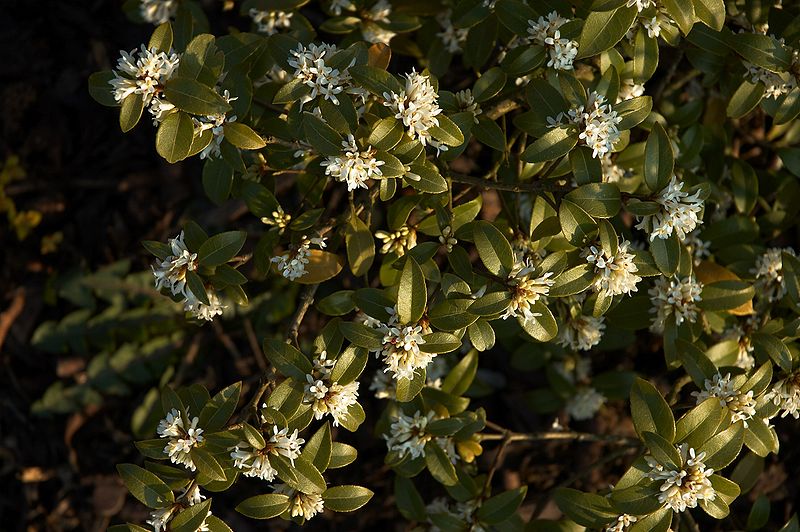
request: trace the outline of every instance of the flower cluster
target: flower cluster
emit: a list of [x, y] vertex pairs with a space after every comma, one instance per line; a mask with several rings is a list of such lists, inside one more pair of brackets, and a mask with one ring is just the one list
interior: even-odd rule
[[384, 161], [375, 158], [376, 151], [370, 146], [364, 151], [360, 151], [353, 135], [351, 133], [346, 141], [342, 141], [343, 153], [338, 156], [329, 156], [319, 164], [326, 168], [325, 173], [332, 176], [338, 181], [347, 183], [348, 192], [360, 188], [368, 188], [366, 182], [369, 179], [382, 176], [380, 166], [385, 165]]
[[[388, 373], [379, 370], [374, 373], [370, 386], [370, 390], [374, 392], [375, 399], [395, 399], [396, 395], [396, 381]], [[435, 357], [426, 369], [426, 382], [425, 386], [430, 388], [441, 389], [443, 380], [447, 375], [450, 368], [445, 357]]]
[[581, 387], [576, 392], [567, 402], [566, 407], [566, 411], [570, 418], [578, 421], [582, 420], [591, 419], [605, 402], [606, 398], [594, 388], [590, 387]]
[[626, 175], [626, 170], [615, 163], [609, 154], [607, 154], [601, 159], [602, 175], [603, 182], [610, 183], [619, 183]]
[[382, 24], [387, 24], [391, 22], [389, 17], [392, 11], [392, 5], [386, 0], [379, 0], [364, 13], [361, 30], [364, 40], [373, 44], [378, 43], [388, 44], [396, 34], [392, 31], [385, 28]]
[[594, 158], [602, 158], [613, 150], [614, 144], [620, 139], [620, 132], [617, 126], [622, 120], [606, 101], [605, 97], [593, 91], [589, 95], [586, 106], [580, 106], [570, 110], [566, 113], [560, 113], [555, 117], [548, 117], [548, 127], [557, 127], [572, 124], [579, 128], [579, 140], [586, 146], [592, 149]]
[[444, 227], [441, 231], [441, 235], [439, 236], [439, 240], [442, 245], [446, 247], [448, 253], [452, 251], [453, 247], [459, 242], [455, 237], [450, 225]]
[[285, 212], [281, 206], [278, 206], [276, 210], [272, 212], [270, 217], [262, 217], [261, 222], [267, 225], [275, 226], [282, 232], [288, 226], [292, 219], [291, 215]]
[[404, 225], [396, 231], [388, 232], [381, 230], [375, 232], [375, 237], [382, 241], [382, 246], [380, 250], [381, 254], [395, 253], [398, 257], [402, 257], [408, 251], [416, 246], [417, 242], [416, 229]]
[[747, 420], [751, 419], [756, 413], [756, 401], [751, 390], [746, 393], [739, 391], [733, 382], [729, 373], [724, 376], [718, 373], [711, 379], [705, 379], [704, 384], [704, 389], [699, 392], [693, 392], [692, 395], [696, 397], [696, 405], [713, 396], [718, 399], [721, 406], [727, 407], [731, 414], [731, 422], [735, 423], [741, 420], [746, 428], [748, 425]]
[[397, 452], [400, 458], [409, 455], [411, 459], [425, 456], [425, 445], [435, 437], [425, 431], [427, 425], [433, 420], [435, 413], [431, 411], [424, 415], [417, 411], [413, 416], [409, 416], [399, 413], [393, 420], [390, 427], [390, 433], [384, 435], [389, 451]]
[[303, 235], [299, 243], [291, 249], [283, 254], [272, 258], [271, 262], [276, 263], [277, 267], [283, 276], [290, 280], [295, 280], [301, 277], [307, 273], [305, 267], [309, 262], [309, 258], [311, 255], [311, 246], [315, 245], [322, 250], [326, 247], [325, 238], [319, 237], [310, 237]]
[[786, 295], [787, 289], [784, 282], [783, 272], [782, 253], [785, 252], [795, 257], [794, 249], [788, 248], [768, 248], [764, 254], [756, 259], [755, 267], [751, 271], [755, 276], [756, 281], [754, 286], [758, 295], [765, 298], [770, 302], [778, 301]]
[[[220, 156], [220, 150], [221, 144], [224, 139], [224, 124], [236, 121], [237, 117], [234, 115], [229, 116], [225, 113], [223, 114], [218, 114], [192, 117], [194, 125], [194, 136], [197, 137], [201, 135], [206, 131], [211, 131], [212, 135], [211, 140], [200, 153], [200, 158], [203, 159], [207, 158], [212, 159]], [[237, 99], [236, 97], [231, 97], [228, 90], [224, 90], [222, 94], [225, 101], [229, 103]]]
[[157, 432], [160, 438], [168, 438], [168, 442], [163, 451], [173, 463], [183, 465], [192, 471], [197, 469], [190, 454], [191, 449], [204, 442], [203, 429], [197, 427], [199, 417], [193, 417], [187, 429], [182, 415], [177, 409], [173, 409], [158, 423]]
[[436, 354], [422, 352], [419, 346], [425, 343], [422, 335], [425, 331], [421, 325], [382, 325], [378, 328], [384, 335], [381, 348], [376, 351], [376, 355], [381, 356], [386, 367], [384, 371], [392, 373], [395, 379], [413, 379], [416, 369], [425, 369], [436, 356]]
[[703, 209], [703, 200], [699, 198], [702, 191], [698, 190], [692, 195], [682, 190], [684, 183], [678, 181], [677, 177], [673, 175], [668, 185], [661, 191], [654, 200], [661, 205], [660, 211], [651, 215], [644, 215], [636, 227], [643, 230], [649, 234], [651, 242], [656, 238], [667, 239], [675, 232], [681, 241], [703, 221], [698, 216]]
[[299, 517], [305, 519], [310, 519], [324, 510], [324, 500], [320, 494], [309, 494], [298, 491], [285, 484], [279, 484], [275, 486], [274, 493], [283, 494], [289, 496], [289, 510], [291, 517]]
[[744, 77], [749, 78], [750, 82], [754, 84], [761, 82], [765, 87], [765, 97], [776, 99], [781, 96], [790, 92], [795, 88], [795, 83], [793, 79], [786, 80], [779, 74], [765, 69], [745, 61], [743, 65], [747, 68]]
[[178, 7], [178, 0], [140, 0], [139, 13], [144, 21], [156, 25], [160, 25], [169, 21], [175, 17]]
[[301, 447], [306, 441], [298, 436], [298, 432], [296, 428], [293, 433], [289, 433], [288, 428], [279, 429], [274, 425], [272, 434], [263, 449], [252, 448], [247, 442], [241, 442], [234, 447], [230, 455], [234, 462], [234, 466], [242, 470], [244, 475], [250, 477], [256, 477], [271, 483], [278, 473], [269, 460], [270, 455], [287, 457], [293, 465], [296, 458], [300, 456]]
[[475, 124], [479, 123], [478, 117], [482, 112], [480, 105], [476, 102], [472, 93], [471, 89], [465, 89], [455, 93], [455, 100], [458, 107], [461, 112], [470, 112], [473, 116], [473, 120]]
[[631, 525], [637, 521], [637, 517], [627, 514], [622, 514], [617, 517], [618, 518], [606, 527], [605, 532], [625, 532]]
[[[427, 515], [446, 515], [463, 523], [467, 523], [469, 527], [461, 529], [470, 532], [488, 532], [491, 528], [478, 520], [477, 513], [482, 503], [481, 499], [473, 499], [465, 501], [456, 501], [452, 504], [448, 504], [446, 498], [438, 497], [425, 507]], [[432, 532], [443, 530], [438, 527], [430, 520], [433, 525], [429, 530]]]
[[645, 89], [644, 84], [636, 83], [631, 78], [627, 78], [621, 81], [617, 99], [617, 103], [644, 95]]
[[303, 401], [307, 404], [311, 404], [315, 419], [320, 420], [326, 413], [333, 417], [333, 426], [339, 426], [340, 422], [347, 414], [351, 406], [357, 403], [359, 382], [355, 381], [343, 385], [331, 380], [331, 374], [335, 361], [327, 359], [327, 352], [323, 351], [314, 359], [312, 373], [306, 375], [307, 383], [304, 390], [305, 394]]
[[291, 50], [288, 64], [295, 69], [294, 78], [302, 80], [303, 84], [311, 88], [311, 93], [302, 99], [301, 104], [320, 96], [336, 104], [340, 104], [337, 95], [349, 88], [351, 78], [346, 68], [341, 70], [325, 65], [325, 57], [330, 58], [337, 50], [335, 45], [323, 43], [318, 45], [312, 43], [307, 46], [299, 44], [296, 50]]
[[696, 303], [702, 300], [701, 295], [703, 285], [691, 276], [683, 279], [660, 277], [656, 280], [654, 287], [648, 291], [654, 307], [651, 311], [656, 314], [651, 329], [657, 332], [662, 332], [669, 318], [674, 317], [675, 325], [681, 325], [685, 320], [694, 323], [697, 317], [698, 308]]
[[288, 29], [291, 25], [292, 12], [276, 11], [265, 11], [254, 8], [249, 9], [249, 15], [255, 25], [258, 32], [272, 35], [276, 33], [281, 29]]
[[749, 335], [741, 324], [735, 324], [723, 333], [722, 340], [735, 340], [737, 344], [737, 358], [735, 362], [736, 366], [746, 370], [753, 368], [755, 364], [755, 359], [753, 355], [755, 349]]
[[713, 473], [713, 469], [706, 468], [704, 462], [705, 452], [696, 453], [695, 449], [684, 443], [677, 446], [682, 462], [681, 466], [677, 469], [669, 468], [659, 463], [651, 456], [644, 456], [652, 470], [646, 474], [652, 480], [662, 482], [658, 496], [659, 502], [670, 508], [675, 512], [682, 512], [689, 508], [695, 508], [700, 500], [713, 501], [717, 496], [709, 478]]
[[626, 6], [630, 8], [635, 6], [639, 12], [649, 8], [655, 6], [656, 4], [655, 0], [628, 0]]
[[430, 145], [443, 151], [447, 148], [441, 145], [430, 136], [429, 128], [440, 125], [437, 117], [442, 111], [438, 104], [438, 95], [430, 81], [429, 77], [412, 70], [406, 77], [405, 88], [398, 94], [394, 92], [385, 92], [383, 96], [385, 106], [391, 109], [397, 119], [401, 120], [412, 138], [418, 139], [423, 146]]
[[579, 315], [565, 321], [562, 328], [560, 326], [557, 342], [564, 347], [574, 350], [579, 350], [584, 351], [590, 349], [601, 341], [605, 325], [603, 317], [596, 317], [585, 315]]
[[592, 246], [584, 251], [583, 255], [589, 264], [594, 266], [597, 276], [594, 282], [594, 287], [597, 292], [603, 292], [607, 295], [612, 296], [637, 292], [637, 283], [643, 279], [636, 274], [638, 268], [634, 262], [635, 256], [628, 251], [630, 244], [626, 239], [618, 244], [617, 253], [611, 253], [608, 249]]
[[511, 293], [511, 300], [508, 307], [502, 316], [503, 320], [512, 317], [520, 318], [524, 324], [532, 319], [542, 315], [532, 310], [532, 305], [549, 294], [550, 287], [555, 283], [552, 278], [552, 271], [538, 277], [534, 277], [535, 267], [530, 259], [517, 261], [508, 276], [507, 284]]
[[774, 405], [778, 406], [783, 412], [780, 417], [784, 418], [790, 415], [795, 419], [800, 419], [800, 374], [795, 374], [776, 383], [768, 394]]
[[557, 70], [572, 70], [574, 61], [578, 52], [578, 43], [573, 40], [561, 37], [560, 28], [570, 20], [559, 16], [554, 10], [545, 17], [540, 17], [537, 21], [529, 20], [528, 35], [532, 42], [547, 48], [549, 56], [548, 67], [552, 67]]
[[456, 28], [452, 22], [452, 12], [448, 10], [437, 15], [436, 20], [443, 29], [436, 34], [441, 40], [444, 45], [445, 50], [451, 54], [455, 54], [461, 52], [463, 44], [465, 43], [469, 32], [469, 28]]
[[166, 112], [174, 107], [162, 97], [164, 85], [175, 73], [180, 61], [180, 56], [175, 53], [160, 52], [153, 48], [149, 49], [142, 45], [139, 51], [133, 50], [129, 53], [125, 51], [120, 51], [121, 56], [118, 60], [113, 79], [109, 80], [115, 100], [120, 103], [132, 94], [139, 94], [143, 99], [144, 106], [149, 108], [149, 112], [158, 119], [162, 118]]

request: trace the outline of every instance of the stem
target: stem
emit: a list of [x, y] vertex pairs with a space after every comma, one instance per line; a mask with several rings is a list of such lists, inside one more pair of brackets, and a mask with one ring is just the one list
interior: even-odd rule
[[290, 323], [287, 335], [287, 343], [292, 343], [299, 348], [298, 339], [299, 328], [304, 317], [313, 302], [315, 294], [319, 284], [311, 284], [304, 287], [301, 294], [299, 305]]
[[560, 441], [583, 442], [595, 442], [610, 443], [631, 446], [637, 446], [641, 443], [638, 439], [630, 437], [618, 435], [602, 435], [569, 431], [544, 431], [533, 433], [518, 433], [508, 432], [505, 434], [478, 434], [481, 441], [503, 440], [507, 439], [511, 442], [524, 441]]
[[533, 192], [554, 191], [563, 190], [569, 188], [567, 185], [559, 185], [555, 183], [539, 181], [528, 183], [508, 183], [488, 180], [456, 172], [450, 171], [450, 178], [455, 182], [463, 183], [484, 188], [516, 192]]
[[513, 434], [508, 431], [501, 435], [502, 439], [502, 443], [494, 458], [491, 466], [487, 474], [483, 489], [483, 496], [488, 497], [491, 492], [491, 484], [494, 474], [501, 464], [508, 446], [512, 440]]

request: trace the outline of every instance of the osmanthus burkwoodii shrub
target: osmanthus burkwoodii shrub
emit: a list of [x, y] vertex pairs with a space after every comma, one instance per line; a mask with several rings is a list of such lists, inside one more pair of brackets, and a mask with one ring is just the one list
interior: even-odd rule
[[[182, 305], [191, 321], [227, 320], [248, 301], [246, 283], [285, 277], [272, 291], [302, 285], [289, 326], [263, 343], [269, 367], [259, 388], [242, 398], [238, 382], [211, 396], [201, 385], [161, 389], [162, 419], [153, 438], [138, 442], [146, 467], [123, 463], [118, 469], [132, 494], [153, 510], [147, 524], [156, 530], [228, 530], [212, 512], [211, 495], [243, 482], [261, 494], [242, 500], [236, 510], [251, 518], [313, 519], [326, 510], [349, 513], [368, 503], [373, 493], [366, 487], [330, 485], [325, 472], [357, 461], [356, 449], [332, 438], [339, 430], [356, 431], [366, 418], [359, 400], [372, 393], [385, 400], [385, 410], [371, 424], [386, 444], [385, 462], [395, 473], [395, 501], [404, 517], [437, 530], [521, 529], [525, 488], [493, 493], [492, 474], [474, 460], [488, 446], [541, 438], [587, 438], [639, 448], [639, 456], [611, 489], [594, 495], [562, 487], [553, 494], [565, 517], [560, 525], [533, 520], [530, 529], [577, 526], [618, 531], [669, 530], [701, 513], [724, 520], [734, 500], [752, 487], [767, 455], [779, 452], [775, 425], [800, 418], [800, 262], [789, 245], [800, 206], [800, 87], [800, 7], [792, 2], [701, 0], [490, 1], [246, 0], [238, 6], [251, 27], [215, 38], [198, 3], [179, 0], [130, 0], [125, 6], [133, 19], [158, 24], [149, 41], [122, 53], [113, 69], [90, 77], [90, 92], [101, 104], [118, 107], [121, 130], [153, 127], [156, 151], [171, 163], [194, 157], [203, 159], [202, 185], [213, 202], [241, 200], [254, 218], [211, 236], [190, 220], [167, 242], [147, 242], [156, 289]], [[512, 365], [542, 371], [550, 386], [530, 391], [528, 408], [574, 420], [590, 419], [608, 400], [628, 400], [637, 438], [573, 433], [559, 425], [542, 434], [516, 434], [486, 419], [493, 413], [470, 408], [470, 397], [490, 394], [493, 384], [480, 378], [481, 358], [496, 345], [513, 352]], [[651, 375], [633, 373], [634, 359], [614, 370], [592, 375], [590, 355], [635, 342], [632, 331], [662, 352]], [[329, 318], [316, 337], [297, 334], [311, 305]], [[425, 474], [442, 484], [438, 499], [423, 500], [414, 483]], [[769, 504], [760, 499], [749, 516], [756, 528], [768, 519]], [[646, 379], [657, 376], [663, 393]]]

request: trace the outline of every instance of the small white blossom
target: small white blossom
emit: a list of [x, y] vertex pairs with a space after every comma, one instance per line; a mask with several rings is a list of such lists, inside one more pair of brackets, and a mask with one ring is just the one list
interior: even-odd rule
[[208, 305], [200, 301], [191, 291], [187, 290], [187, 296], [184, 305], [184, 310], [191, 313], [196, 318], [206, 321], [213, 321], [215, 316], [222, 315], [223, 311], [227, 307], [223, 305], [215, 291], [211, 290], [206, 293], [209, 301]]
[[752, 369], [756, 363], [753, 354], [755, 350], [750, 337], [743, 326], [739, 324], [735, 324], [724, 332], [722, 336], [722, 340], [733, 340], [737, 342], [738, 351], [736, 360], [734, 365], [743, 369], [748, 370]]
[[311, 373], [306, 375], [306, 384], [304, 388], [304, 403], [311, 404], [315, 419], [320, 420], [326, 413], [333, 417], [333, 426], [339, 426], [340, 422], [347, 414], [350, 407], [357, 403], [359, 382], [355, 381], [342, 385], [329, 379], [335, 360], [328, 360], [324, 350], [319, 356], [314, 359], [314, 368]]
[[537, 21], [529, 20], [528, 34], [531, 41], [546, 48], [549, 55], [548, 67], [552, 67], [557, 70], [572, 70], [574, 61], [578, 52], [578, 43], [573, 40], [561, 37], [559, 28], [570, 20], [559, 16], [554, 10], [545, 17], [540, 17]]
[[572, 349], [585, 351], [590, 349], [601, 341], [605, 326], [603, 317], [596, 317], [584, 315], [580, 315], [566, 321], [563, 327], [559, 328], [559, 333], [557, 338], [557, 342], [564, 347]]
[[167, 530], [168, 523], [179, 506], [171, 505], [164, 508], [154, 510], [150, 514], [149, 519], [146, 520], [146, 524], [152, 526], [155, 532], [161, 532]]
[[623, 514], [619, 516], [618, 515], [617, 519], [606, 527], [605, 532], [625, 532], [631, 525], [637, 521], [637, 517], [627, 514]]
[[275, 226], [281, 230], [281, 233], [288, 226], [292, 219], [292, 215], [285, 213], [281, 206], [278, 206], [276, 210], [272, 212], [270, 217], [262, 217], [261, 222], [267, 225], [271, 225]]
[[412, 70], [412, 72], [406, 75], [405, 88], [399, 94], [392, 92], [383, 93], [384, 105], [392, 110], [395, 114], [395, 118], [401, 120], [412, 138], [419, 140], [424, 146], [429, 144], [443, 151], [446, 147], [441, 145], [430, 136], [429, 128], [440, 125], [437, 117], [442, 111], [438, 104], [438, 95], [430, 81], [429, 77]]
[[756, 281], [754, 286], [759, 297], [765, 298], [771, 302], [779, 301], [786, 295], [787, 289], [784, 280], [782, 269], [782, 253], [785, 252], [795, 257], [794, 249], [788, 248], [768, 248], [764, 254], [756, 259], [755, 268], [751, 269], [751, 273], [755, 274]]
[[451, 54], [455, 54], [461, 52], [462, 48], [466, 41], [469, 32], [469, 28], [455, 28], [452, 22], [452, 10], [447, 10], [437, 15], [436, 20], [443, 29], [436, 34], [441, 40], [444, 45], [445, 50]]
[[601, 160], [603, 180], [603, 182], [610, 183], [619, 183], [626, 175], [626, 170], [615, 163], [609, 154], [605, 154]]
[[745, 61], [744, 64], [747, 70], [744, 77], [749, 79], [751, 83], [755, 84], [761, 82], [765, 87], [765, 97], [776, 99], [781, 96], [790, 92], [795, 88], [796, 84], [794, 80], [790, 77], [784, 78], [779, 74], [765, 69]]
[[472, 93], [471, 89], [465, 89], [455, 93], [455, 99], [460, 111], [465, 112], [470, 112], [473, 116], [473, 120], [475, 124], [479, 123], [478, 117], [482, 112], [480, 105], [476, 102]]
[[[212, 159], [221, 156], [220, 146], [224, 138], [224, 124], [236, 121], [237, 117], [234, 115], [229, 116], [225, 113], [223, 114], [194, 116], [192, 118], [194, 125], [194, 136], [198, 137], [204, 132], [210, 130], [212, 134], [211, 140], [200, 153], [200, 158], [203, 159], [207, 158]], [[229, 103], [238, 99], [237, 97], [231, 97], [228, 90], [224, 90], [222, 96], [225, 101]]]
[[658, 38], [661, 33], [661, 27], [660, 20], [658, 16], [653, 16], [652, 18], [645, 20], [642, 24], [643, 28], [647, 31], [649, 38]]
[[656, 5], [655, 0], [628, 0], [626, 6], [627, 7], [636, 7], [638, 12], [640, 12], [648, 8]]
[[601, 158], [612, 151], [614, 144], [620, 139], [620, 132], [617, 127], [621, 119], [606, 101], [604, 96], [593, 91], [589, 94], [586, 106], [580, 106], [570, 110], [566, 113], [560, 113], [554, 117], [547, 117], [548, 127], [557, 127], [572, 124], [579, 128], [579, 141], [584, 145], [592, 149], [594, 158]]
[[174, 18], [178, 7], [178, 0], [140, 0], [139, 13], [144, 21], [156, 25], [160, 25], [169, 21]]
[[695, 323], [698, 311], [697, 302], [701, 301], [702, 283], [697, 282], [693, 276], [681, 280], [674, 278], [659, 277], [656, 281], [655, 286], [648, 291], [654, 306], [651, 310], [655, 315], [651, 329], [657, 332], [663, 332], [667, 320], [674, 317], [676, 325], [680, 325], [685, 321]]
[[153, 48], [149, 49], [142, 45], [139, 51], [134, 49], [129, 53], [125, 51], [120, 51], [121, 56], [118, 60], [113, 79], [109, 81], [115, 100], [120, 103], [131, 94], [138, 94], [142, 96], [144, 105], [154, 117], [154, 123], [160, 121], [175, 108], [163, 95], [164, 84], [176, 73], [181, 57], [175, 53], [160, 52]]
[[278, 268], [283, 276], [288, 279], [293, 281], [301, 277], [307, 273], [305, 267], [309, 262], [309, 258], [311, 255], [311, 245], [315, 245], [321, 249], [326, 248], [325, 238], [317, 237], [310, 237], [303, 235], [298, 245], [281, 255], [272, 258], [271, 262], [276, 263]]
[[446, 247], [448, 253], [452, 251], [453, 247], [459, 242], [454, 236], [451, 226], [448, 225], [443, 228], [439, 237], [439, 240], [442, 245]]
[[644, 95], [645, 89], [644, 84], [635, 83], [631, 78], [622, 79], [620, 86], [616, 102], [619, 103], [623, 101], [638, 97]]
[[684, 183], [678, 181], [674, 174], [670, 182], [658, 195], [654, 200], [661, 205], [661, 210], [655, 214], [642, 216], [636, 228], [641, 229], [648, 233], [652, 242], [656, 238], [668, 239], [675, 232], [681, 241], [700, 224], [704, 223], [698, 216], [703, 209], [703, 201], [700, 197], [701, 191], [699, 190], [690, 195], [682, 190]]
[[538, 277], [533, 277], [536, 268], [529, 258], [522, 261], [517, 261], [509, 274], [507, 282], [511, 295], [511, 301], [502, 318], [517, 317], [524, 323], [542, 314], [532, 311], [532, 306], [542, 298], [548, 295], [550, 288], [554, 283], [551, 272], [547, 272]]
[[[373, 375], [369, 389], [374, 392], [374, 396], [378, 399], [395, 399], [396, 393], [396, 381], [387, 373], [383, 371], [376, 371]], [[448, 374], [450, 368], [445, 357], [436, 357], [428, 366], [426, 370], [426, 382], [425, 386], [429, 388], [441, 389], [444, 377]]]
[[415, 229], [404, 225], [396, 231], [388, 232], [380, 230], [375, 233], [375, 237], [382, 241], [382, 246], [380, 250], [382, 254], [394, 253], [399, 257], [403, 256], [406, 252], [415, 247], [417, 242]]
[[347, 141], [342, 141], [343, 153], [338, 156], [329, 156], [319, 164], [326, 168], [325, 174], [332, 176], [338, 181], [347, 183], [348, 192], [360, 188], [368, 188], [366, 182], [369, 179], [382, 177], [381, 167], [385, 162], [374, 157], [376, 151], [370, 146], [364, 151], [360, 151], [353, 135], [349, 134]]
[[717, 496], [709, 478], [713, 473], [713, 469], [707, 468], [703, 462], [705, 456], [705, 452], [696, 453], [695, 448], [689, 448], [687, 443], [676, 446], [683, 462], [678, 469], [669, 468], [659, 463], [651, 456], [644, 456], [651, 469], [647, 476], [654, 481], [661, 482], [658, 501], [675, 512], [682, 512], [689, 508], [695, 508], [700, 500], [713, 501]]
[[195, 417], [191, 419], [191, 423], [188, 428], [185, 427], [183, 418], [177, 409], [172, 409], [159, 423], [157, 430], [158, 435], [162, 438], [169, 438], [163, 452], [169, 457], [172, 463], [184, 465], [193, 472], [196, 468], [190, 455], [190, 450], [204, 441], [203, 430], [197, 427], [199, 418]]
[[392, 11], [392, 5], [386, 0], [379, 0], [364, 13], [362, 27], [361, 29], [364, 40], [373, 44], [378, 43], [388, 44], [396, 33], [385, 28], [382, 24], [389, 24], [391, 21], [389, 17]]
[[245, 476], [259, 478], [272, 483], [278, 472], [270, 462], [269, 455], [280, 455], [288, 458], [293, 465], [295, 459], [299, 457], [301, 452], [301, 447], [306, 441], [298, 436], [297, 428], [290, 434], [287, 427], [279, 430], [277, 426], [273, 426], [273, 432], [263, 449], [255, 449], [245, 442], [241, 442], [233, 448], [230, 456], [234, 461], [234, 466], [242, 470]]
[[173, 254], [168, 256], [152, 267], [151, 266], [155, 280], [155, 288], [160, 291], [163, 288], [167, 288], [174, 295], [181, 295], [186, 298], [190, 292], [186, 284], [186, 273], [189, 271], [194, 271], [198, 268], [197, 254], [189, 251], [184, 241], [184, 233], [182, 230], [180, 235], [175, 238], [167, 240]]
[[694, 266], [699, 266], [703, 259], [710, 257], [710, 241], [705, 241], [699, 238], [699, 230], [695, 230], [685, 236], [684, 244], [688, 247], [693, 259]]
[[435, 436], [425, 432], [427, 425], [433, 420], [435, 413], [431, 410], [424, 416], [418, 410], [413, 416], [409, 416], [399, 413], [394, 419], [390, 427], [390, 433], [384, 435], [389, 451], [397, 452], [401, 458], [407, 455], [412, 459], [425, 456], [425, 444], [433, 439]]
[[337, 16], [341, 16], [343, 10], [352, 11], [356, 9], [353, 3], [349, 0], [332, 0], [329, 8], [333, 14]]
[[384, 335], [381, 348], [375, 351], [377, 356], [381, 356], [386, 367], [383, 371], [392, 373], [395, 379], [405, 378], [413, 379], [416, 370], [426, 368], [437, 354], [422, 352], [419, 346], [426, 342], [422, 337], [423, 327], [419, 325], [391, 326], [381, 324], [379, 329]]
[[254, 8], [249, 9], [249, 15], [256, 26], [258, 32], [270, 35], [277, 33], [281, 29], [288, 29], [291, 25], [292, 12], [276, 11], [265, 11]]
[[619, 243], [617, 252], [613, 254], [605, 248], [592, 246], [584, 251], [583, 255], [589, 264], [594, 266], [597, 275], [594, 282], [594, 287], [597, 292], [603, 292], [607, 295], [612, 296], [634, 292], [638, 291], [636, 284], [643, 279], [636, 274], [638, 268], [634, 263], [634, 254], [627, 252], [631, 242], [623, 240]]
[[581, 420], [591, 419], [605, 402], [606, 400], [605, 396], [592, 387], [581, 387], [567, 402], [566, 407], [566, 411], [570, 418], [580, 421]]
[[195, 484], [190, 484], [178, 497], [179, 499], [183, 499], [191, 506], [201, 503], [207, 497], [201, 494], [199, 485]]
[[336, 46], [324, 43], [317, 45], [311, 43], [307, 47], [299, 44], [296, 50], [291, 50], [288, 64], [295, 69], [294, 77], [303, 81], [304, 84], [312, 89], [311, 93], [302, 99], [301, 104], [320, 96], [338, 105], [340, 100], [336, 97], [344, 91], [351, 89], [350, 84], [351, 78], [346, 68], [341, 70], [325, 65], [325, 57], [330, 58], [337, 50]]
[[751, 419], [756, 413], [756, 401], [753, 396], [753, 390], [743, 393], [738, 390], [729, 373], [724, 376], [718, 373], [711, 379], [705, 379], [704, 384], [704, 389], [699, 392], [693, 392], [692, 394], [696, 399], [698, 405], [708, 398], [713, 397], [718, 398], [720, 405], [727, 408], [731, 414], [731, 422], [735, 423], [741, 420], [746, 428], [748, 425], [747, 420]]
[[772, 389], [766, 396], [784, 412], [780, 416], [784, 418], [790, 415], [795, 419], [800, 419], [800, 374], [795, 374], [774, 384]]
[[292, 488], [285, 484], [279, 484], [275, 486], [275, 493], [288, 495], [290, 504], [289, 509], [291, 517], [300, 517], [304, 519], [310, 519], [324, 510], [324, 501], [321, 494], [308, 494], [300, 492]]

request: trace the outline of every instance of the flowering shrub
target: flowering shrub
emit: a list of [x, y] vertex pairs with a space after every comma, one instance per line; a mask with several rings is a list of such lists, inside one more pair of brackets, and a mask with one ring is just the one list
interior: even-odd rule
[[[112, 70], [91, 75], [88, 89], [99, 103], [118, 108], [122, 131], [152, 121], [156, 150], [168, 163], [203, 158], [202, 185], [211, 202], [241, 201], [249, 214], [213, 236], [188, 219], [168, 242], [148, 241], [154, 286], [197, 323], [239, 320], [250, 295], [266, 292], [295, 301], [295, 285], [302, 285], [285, 328], [264, 338], [265, 370], [258, 386], [230, 385], [213, 395], [200, 385], [161, 387], [158, 429], [137, 444], [145, 465], [121, 464], [118, 469], [131, 493], [151, 510], [148, 526], [160, 530], [228, 530], [212, 512], [210, 494], [242, 488], [237, 512], [255, 519], [283, 518], [302, 523], [324, 512], [353, 512], [371, 501], [369, 487], [331, 484], [326, 473], [357, 461], [357, 449], [338, 440], [343, 431], [364, 431], [368, 395], [383, 400], [383, 412], [368, 409], [375, 438], [386, 442], [384, 465], [394, 473], [394, 501], [404, 518], [435, 530], [496, 529], [567, 530], [572, 525], [611, 531], [667, 530], [728, 517], [731, 505], [752, 487], [768, 455], [779, 453], [779, 425], [800, 419], [800, 309], [800, 262], [790, 246], [798, 210], [800, 79], [798, 7], [717, 0], [597, 0], [593, 2], [474, 0], [442, 3], [356, 0], [246, 0], [238, 6], [251, 28], [215, 38], [199, 5], [187, 0], [130, 0], [130, 17], [156, 26], [148, 42], [123, 52]], [[525, 485], [502, 491], [493, 480], [508, 446], [547, 440], [592, 441], [635, 451], [636, 457], [601, 494], [560, 486], [551, 494], [564, 517], [558, 526], [519, 510], [527, 495]], [[491, 371], [491, 360], [509, 352], [513, 368], [543, 375], [516, 406], [555, 422], [540, 432], [517, 432], [492, 421], [499, 414], [475, 405], [516, 377]], [[577, 432], [600, 411], [629, 401], [631, 425], [609, 433]], [[761, 502], [748, 515], [756, 529], [769, 518]], [[303, 326], [309, 314], [327, 315], [318, 331]], [[750, 123], [765, 124], [765, 137], [752, 137]]]

